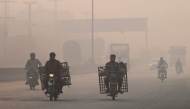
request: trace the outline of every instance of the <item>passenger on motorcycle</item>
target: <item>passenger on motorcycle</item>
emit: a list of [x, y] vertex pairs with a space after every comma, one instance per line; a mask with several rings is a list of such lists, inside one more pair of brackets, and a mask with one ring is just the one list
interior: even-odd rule
[[182, 64], [180, 60], [179, 58], [175, 64], [176, 68], [176, 72], [177, 72], [178, 67], [183, 74], [183, 69]]
[[30, 71], [32, 69], [34, 69], [35, 73], [37, 77], [37, 82], [36, 80], [37, 84], [38, 85], [39, 85], [38, 81], [39, 77], [38, 64], [41, 68], [42, 64], [41, 63], [38, 59], [35, 58], [35, 53], [31, 53], [30, 56], [31, 59], [28, 60], [25, 66], [26, 71], [27, 69], [26, 78], [26, 84], [25, 82], [26, 86], [28, 83]]
[[63, 68], [63, 67], [59, 61], [55, 59], [56, 54], [53, 52], [51, 52], [50, 55], [50, 60], [46, 62], [45, 67], [45, 71], [46, 77], [43, 82], [44, 86], [44, 90], [45, 88], [46, 90], [45, 94], [48, 94], [49, 93], [47, 89], [48, 89], [48, 83], [49, 77], [49, 73], [53, 73], [57, 79], [56, 84], [56, 85], [58, 89], [58, 93], [63, 93], [62, 89], [63, 85], [62, 78], [59, 72], [64, 69]]
[[[109, 78], [111, 74], [118, 74], [119, 70], [119, 65], [116, 61], [115, 63], [116, 55], [112, 55], [114, 54], [110, 55], [110, 62], [106, 63], [105, 67], [105, 71], [106, 69], [108, 71], [108, 75], [105, 77], [105, 81], [106, 89], [107, 87], [106, 93], [109, 93], [109, 83], [110, 79]], [[123, 80], [123, 79], [124, 78], [119, 75], [117, 75], [118, 83], [118, 92], [122, 94], [123, 92], [121, 89]]]
[[158, 71], [158, 78], [160, 78], [160, 75], [161, 71], [164, 71], [165, 75], [165, 78], [167, 78], [167, 70], [166, 69], [168, 66], [167, 62], [162, 58], [164, 57], [160, 57], [160, 60], [157, 65]]
[[118, 64], [119, 63], [123, 62], [119, 56], [118, 60]]

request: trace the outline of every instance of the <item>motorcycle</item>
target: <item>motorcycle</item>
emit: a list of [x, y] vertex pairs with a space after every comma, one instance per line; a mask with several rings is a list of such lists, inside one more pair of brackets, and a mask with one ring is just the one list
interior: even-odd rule
[[164, 67], [162, 67], [160, 71], [160, 80], [163, 82], [165, 78], [165, 70], [167, 67], [162, 68]]
[[110, 81], [110, 91], [107, 95], [112, 97], [112, 100], [115, 100], [115, 96], [116, 98], [118, 93], [117, 90], [117, 78], [116, 74], [111, 74], [110, 79], [109, 77]]
[[182, 72], [180, 67], [177, 67], [176, 70], [176, 72], [179, 76], [180, 72], [181, 74]]
[[54, 97], [54, 100], [57, 100], [59, 94], [57, 88], [55, 84], [57, 80], [53, 73], [50, 73], [49, 76], [48, 85], [48, 89], [50, 100], [52, 101]]
[[35, 89], [35, 87], [37, 84], [36, 85], [37, 79], [36, 73], [35, 69], [30, 69], [29, 72], [29, 77], [28, 81], [29, 81], [30, 90]]
[[[111, 96], [113, 101], [114, 99], [115, 101], [115, 97], [117, 97], [118, 93], [117, 89], [118, 85], [117, 87], [118, 81], [117, 74], [113, 74], [112, 73], [109, 77], [109, 86], [110, 88], [109, 93], [107, 93], [105, 92], [107, 88], [106, 89], [105, 82], [106, 81], [104, 81], [107, 76], [108, 72], [109, 71], [105, 70], [105, 67], [98, 67], [98, 71], [99, 81], [100, 94], [107, 94], [107, 96]], [[127, 64], [124, 64], [124, 67], [123, 65], [119, 66], [122, 68], [120, 68], [120, 72], [118, 74], [119, 75], [123, 77], [123, 83], [121, 89], [124, 92], [128, 92], [128, 84], [127, 69]]]
[[[49, 75], [46, 75], [44, 72], [44, 67], [40, 67], [40, 78], [42, 86], [42, 90], [46, 89], [44, 87], [43, 80], [44, 82], [44, 80], [47, 76], [49, 77], [48, 82], [48, 89], [47, 89], [49, 93], [45, 95], [48, 97], [49, 97], [50, 101], [54, 100], [52, 99], [57, 100], [60, 94], [59, 92], [58, 94], [58, 88], [59, 84], [57, 84], [58, 80], [57, 82], [57, 78], [53, 72], [49, 73]], [[63, 71], [58, 71], [58, 72], [61, 77], [62, 81], [59, 82], [63, 82], [64, 86], [69, 85], [71, 85], [71, 79], [69, 69], [68, 63], [66, 62], [60, 64], [64, 65], [63, 66]]]

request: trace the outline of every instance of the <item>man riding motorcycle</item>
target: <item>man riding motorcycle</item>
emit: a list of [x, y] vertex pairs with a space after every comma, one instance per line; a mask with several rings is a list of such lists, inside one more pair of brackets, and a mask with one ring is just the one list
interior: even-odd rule
[[38, 59], [35, 58], [35, 53], [31, 53], [30, 56], [31, 59], [28, 60], [25, 66], [25, 69], [27, 69], [26, 78], [26, 83], [25, 83], [27, 86], [29, 79], [30, 69], [34, 69], [35, 73], [35, 74], [37, 77], [37, 79], [36, 84], [39, 85], [38, 81], [39, 77], [38, 64], [41, 68], [42, 64], [41, 63]]
[[178, 67], [183, 74], [183, 69], [182, 64], [180, 60], [179, 58], [175, 64], [176, 68], [176, 72], [177, 72]]
[[158, 71], [158, 78], [160, 78], [160, 74], [162, 70], [163, 71], [164, 69], [165, 77], [166, 79], [167, 77], [167, 70], [166, 69], [168, 66], [167, 62], [162, 58], [164, 57], [160, 57], [160, 60], [157, 65]]
[[59, 73], [62, 69], [63, 71], [63, 67], [59, 61], [55, 59], [56, 54], [53, 52], [51, 52], [50, 55], [50, 60], [46, 62], [45, 67], [45, 74], [47, 75], [43, 82], [44, 86], [44, 90], [45, 88], [46, 90], [45, 94], [48, 94], [49, 93], [47, 89], [48, 89], [48, 85], [49, 75], [48, 77], [49, 73], [53, 73], [57, 79], [56, 84], [56, 85], [58, 89], [58, 93], [63, 93], [62, 89], [63, 85], [62, 78], [60, 74]]
[[[105, 70], [109, 71], [108, 72], [108, 74], [105, 78], [105, 82], [106, 88], [107, 88], [106, 93], [109, 93], [109, 83], [110, 79], [109, 78], [111, 74], [117, 74], [118, 74], [119, 70], [119, 65], [116, 61], [115, 63], [116, 55], [112, 55], [114, 54], [110, 55], [110, 62], [106, 63], [105, 68]], [[121, 90], [123, 79], [123, 77], [122, 77], [118, 75], [117, 75], [118, 83], [118, 92], [122, 94], [124, 92], [122, 91]]]

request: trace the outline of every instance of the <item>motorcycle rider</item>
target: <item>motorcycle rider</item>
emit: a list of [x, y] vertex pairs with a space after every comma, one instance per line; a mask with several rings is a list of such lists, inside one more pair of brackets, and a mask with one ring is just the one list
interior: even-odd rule
[[[58, 88], [58, 93], [63, 93], [62, 89], [63, 85], [62, 78], [60, 74], [59, 75], [59, 71], [63, 70], [63, 67], [59, 61], [55, 59], [56, 54], [53, 52], [51, 52], [50, 55], [50, 60], [46, 62], [45, 67], [45, 71], [46, 77], [43, 82], [44, 86], [44, 89], [49, 89], [48, 88], [48, 83], [49, 77], [49, 73], [54, 73], [55, 77], [57, 77], [56, 85]], [[49, 93], [48, 90], [46, 90], [45, 94], [48, 94]]]
[[37, 79], [36, 84], [39, 85], [38, 81], [39, 77], [38, 64], [41, 68], [42, 65], [41, 62], [37, 59], [35, 57], [35, 53], [31, 53], [30, 56], [31, 59], [28, 60], [25, 66], [25, 69], [27, 69], [26, 78], [26, 84], [25, 82], [26, 86], [28, 83], [30, 71], [30, 69], [35, 69], [35, 74], [37, 77]]
[[[110, 62], [106, 63], [105, 67], [105, 71], [106, 69], [108, 71], [108, 75], [106, 76], [104, 82], [105, 80], [105, 83], [107, 90], [104, 92], [109, 93], [109, 83], [110, 79], [109, 78], [111, 74], [118, 74], [119, 70], [119, 64], [115, 61], [116, 57], [117, 56], [113, 54], [111, 55], [110, 56]], [[122, 94], [123, 94], [123, 90], [122, 92], [121, 90], [123, 79], [121, 76], [117, 75], [118, 83], [118, 92]]]
[[183, 74], [183, 69], [182, 64], [180, 60], [181, 59], [177, 59], [177, 62], [175, 64], [176, 68], [176, 72], [177, 72], [178, 67]]
[[[161, 71], [165, 70], [164, 71], [165, 75], [165, 78], [167, 78], [167, 70], [166, 69], [168, 66], [167, 62], [162, 58], [164, 57], [160, 57], [160, 60], [157, 65], [158, 71], [158, 78], [160, 78], [160, 75]], [[164, 69], [163, 70], [163, 68], [164, 68]]]

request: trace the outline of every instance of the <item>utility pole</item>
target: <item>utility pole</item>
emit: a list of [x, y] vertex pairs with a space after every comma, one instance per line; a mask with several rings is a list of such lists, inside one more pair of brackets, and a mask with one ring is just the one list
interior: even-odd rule
[[94, 65], [94, 0], [92, 0], [92, 65]]
[[8, 36], [8, 20], [12, 19], [13, 21], [14, 17], [8, 17], [8, 13], [7, 15], [8, 11], [8, 3], [13, 2], [15, 1], [13, 0], [0, 0], [0, 3], [4, 5], [4, 12], [0, 17], [0, 19], [4, 21], [4, 26], [3, 30], [4, 28], [3, 32], [3, 36], [6, 37]]
[[57, 23], [58, 23], [57, 18], [57, 2], [62, 0], [49, 0], [54, 2], [54, 26], [55, 36], [57, 37], [58, 36]]
[[2, 45], [0, 45], [1, 46], [4, 46], [2, 47], [3, 51], [2, 49], [3, 53], [3, 57], [1, 58], [3, 58], [3, 62], [6, 63], [7, 59], [6, 55], [7, 57], [7, 38], [9, 34], [8, 27], [8, 20], [12, 20], [10, 19], [14, 20], [14, 17], [8, 17], [8, 3], [13, 2], [15, 1], [13, 0], [0, 0], [0, 3], [4, 5], [4, 12], [0, 17], [1, 21], [2, 19], [4, 23], [3, 26], [3, 37], [1, 37], [2, 43], [3, 41]]
[[32, 15], [31, 11], [32, 5], [37, 4], [37, 1], [26, 1], [28, 2], [24, 1], [23, 3], [29, 6], [27, 7], [29, 8], [28, 11], [28, 24], [27, 22], [28, 28], [28, 36], [31, 37], [32, 35]]

